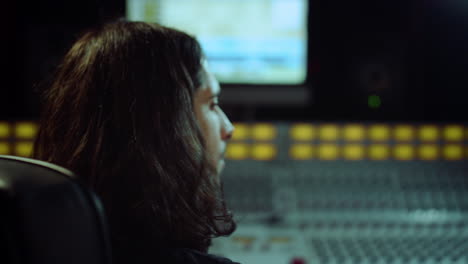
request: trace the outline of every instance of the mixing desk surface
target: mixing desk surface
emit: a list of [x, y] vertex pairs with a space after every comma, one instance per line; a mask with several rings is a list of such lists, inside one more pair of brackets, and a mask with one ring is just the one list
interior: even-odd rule
[[227, 166], [222, 176], [226, 199], [238, 222], [238, 229], [232, 236], [214, 239], [211, 252], [226, 256], [242, 263], [350, 263], [468, 263], [468, 131], [465, 125], [428, 125], [368, 124], [360, 125], [338, 124], [305, 124], [293, 126], [289, 124], [256, 125], [239, 127], [244, 136], [236, 136], [227, 151]]
[[[364, 123], [269, 123], [235, 124], [236, 129], [226, 151], [227, 164], [222, 177], [227, 203], [234, 213], [239, 227], [232, 236], [214, 239], [211, 253], [223, 255], [245, 264], [252, 263], [284, 264], [289, 263], [357, 263], [361, 264], [408, 263], [464, 263], [468, 264], [468, 124], [426, 124]], [[27, 156], [31, 153], [33, 140], [37, 127], [35, 122], [20, 121], [16, 122], [0, 122], [0, 154]]]
[[429, 162], [412, 162], [402, 163], [397, 161], [363, 162], [336, 161], [332, 162], [310, 161], [303, 163], [260, 164], [235, 161], [228, 164], [224, 178], [226, 197], [238, 220], [238, 229], [231, 237], [215, 239], [211, 252], [227, 256], [243, 263], [468, 263], [468, 178], [466, 174], [468, 167], [467, 162]]

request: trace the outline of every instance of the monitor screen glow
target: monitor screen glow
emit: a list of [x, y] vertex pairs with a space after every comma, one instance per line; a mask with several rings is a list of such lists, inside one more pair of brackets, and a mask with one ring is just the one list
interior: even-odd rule
[[129, 20], [155, 22], [185, 31], [194, 36], [199, 40], [207, 57], [210, 69], [221, 83], [230, 84], [275, 85], [299, 85], [304, 84], [306, 78], [307, 58], [307, 30], [308, 0], [126, 0], [126, 16]]

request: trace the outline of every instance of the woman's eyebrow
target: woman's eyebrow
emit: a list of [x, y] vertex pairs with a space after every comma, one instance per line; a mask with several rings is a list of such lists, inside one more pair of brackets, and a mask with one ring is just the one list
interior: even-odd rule
[[220, 91], [215, 92], [217, 93], [211, 94], [208, 98], [208, 99], [212, 99], [213, 98], [221, 96], [220, 95]]
[[212, 95], [208, 98], [210, 99], [214, 99], [213, 98], [219, 97], [219, 92], [218, 94]]

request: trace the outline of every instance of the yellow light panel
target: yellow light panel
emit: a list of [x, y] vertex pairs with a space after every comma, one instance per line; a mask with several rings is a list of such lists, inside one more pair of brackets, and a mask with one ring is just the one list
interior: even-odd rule
[[15, 154], [19, 156], [28, 157], [30, 157], [32, 153], [33, 149], [33, 142], [17, 142], [15, 145], [14, 150], [15, 148]]
[[271, 144], [256, 144], [252, 146], [251, 154], [252, 158], [256, 160], [261, 160], [263, 161], [272, 160], [276, 157], [277, 153], [277, 150], [275, 145]]
[[313, 140], [315, 137], [315, 129], [313, 125], [307, 124], [296, 124], [291, 127], [289, 133], [290, 133], [290, 137], [294, 140], [301, 141]]
[[235, 128], [232, 136], [232, 140], [244, 140], [248, 139], [250, 130], [247, 124], [235, 123], [234, 126]]
[[359, 144], [351, 144], [349, 145], [345, 145], [343, 148], [343, 157], [348, 160], [359, 160], [363, 159], [365, 154], [364, 147], [363, 145]]
[[394, 158], [398, 160], [410, 160], [414, 159], [415, 152], [414, 149], [413, 145], [407, 144], [399, 144], [394, 146], [393, 152]]
[[33, 122], [17, 122], [15, 126], [15, 135], [17, 138], [26, 139], [32, 139], [36, 136], [37, 130], [37, 124]]
[[433, 144], [422, 144], [418, 149], [418, 155], [419, 159], [424, 160], [435, 160], [439, 158], [439, 148], [437, 145]]
[[10, 131], [10, 124], [7, 122], [0, 122], [0, 138], [7, 138], [9, 137], [11, 132]]
[[322, 160], [333, 160], [338, 159], [339, 155], [339, 149], [337, 145], [333, 144], [323, 144], [318, 147], [318, 158]]
[[272, 140], [276, 138], [277, 132], [276, 128], [273, 125], [269, 124], [257, 124], [252, 127], [252, 135], [253, 139], [258, 140]]
[[252, 236], [233, 236], [232, 240], [237, 243], [243, 244], [247, 244], [247, 245], [252, 243], [252, 242], [256, 240], [256, 238]]
[[444, 128], [443, 135], [445, 140], [450, 141], [458, 141], [463, 140], [464, 135], [463, 134], [463, 127], [460, 125], [449, 125], [445, 127]]
[[448, 144], [443, 147], [443, 155], [444, 159], [449, 160], [459, 160], [463, 158], [463, 149], [462, 145], [454, 144]]
[[369, 136], [369, 140], [370, 139], [374, 141], [384, 141], [389, 140], [390, 136], [390, 128], [386, 125], [374, 125], [370, 126], [368, 132]]
[[414, 139], [414, 130], [412, 126], [406, 125], [396, 125], [394, 129], [394, 139], [398, 141], [409, 141]]
[[10, 144], [6, 142], [0, 142], [0, 155], [6, 155], [10, 154]]
[[333, 125], [329, 124], [327, 125], [323, 125], [319, 127], [319, 137], [321, 140], [328, 141], [338, 140], [339, 136], [339, 129], [337, 125]]
[[361, 141], [365, 139], [365, 130], [364, 126], [355, 124], [351, 124], [349, 125], [345, 125], [343, 130], [344, 134], [344, 139], [348, 141]]
[[438, 140], [440, 136], [438, 127], [434, 125], [424, 125], [419, 128], [419, 139], [422, 141], [434, 141]]
[[229, 143], [227, 146], [225, 154], [226, 158], [233, 160], [243, 160], [248, 158], [249, 156], [249, 147], [247, 144], [241, 143]]
[[314, 149], [312, 145], [310, 144], [294, 144], [290, 147], [289, 152], [289, 154], [292, 159], [299, 160], [305, 160], [313, 158], [314, 153]]
[[388, 145], [384, 144], [374, 144], [369, 147], [369, 158], [373, 160], [385, 160], [389, 159], [390, 153], [390, 149]]

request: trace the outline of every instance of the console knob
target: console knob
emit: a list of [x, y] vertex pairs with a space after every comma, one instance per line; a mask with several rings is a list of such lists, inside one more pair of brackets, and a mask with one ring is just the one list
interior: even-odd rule
[[290, 263], [291, 264], [306, 264], [305, 260], [303, 258], [295, 257], [297, 258], [293, 258]]

